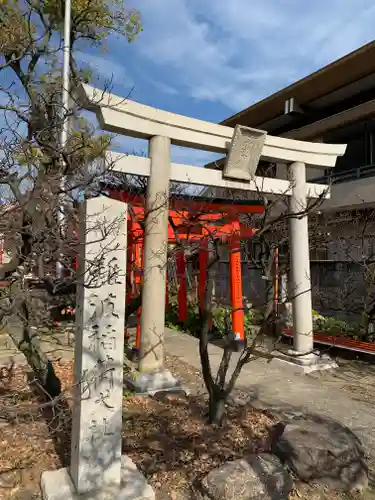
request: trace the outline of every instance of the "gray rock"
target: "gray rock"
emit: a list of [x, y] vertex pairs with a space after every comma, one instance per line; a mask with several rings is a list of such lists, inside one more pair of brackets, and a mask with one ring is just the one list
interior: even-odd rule
[[336, 422], [326, 419], [303, 417], [284, 424], [280, 423], [275, 426], [272, 447], [272, 451], [303, 481], [312, 481], [327, 485], [333, 488], [348, 491], [364, 490], [368, 484], [368, 469], [363, 448], [359, 439], [351, 430]]
[[174, 490], [172, 494], [170, 494], [170, 498], [174, 500], [211, 500], [206, 496], [202, 496], [201, 492], [197, 491], [193, 488], [190, 490], [185, 490], [175, 491]]
[[258, 455], [251, 455], [245, 458], [226, 463], [222, 466], [211, 471], [202, 481], [202, 491], [204, 495], [213, 500], [287, 500], [293, 488], [293, 480], [278, 458], [269, 454], [260, 454]]
[[34, 494], [30, 491], [25, 489], [21, 489], [15, 494], [14, 499], [15, 500], [34, 500], [35, 498]]

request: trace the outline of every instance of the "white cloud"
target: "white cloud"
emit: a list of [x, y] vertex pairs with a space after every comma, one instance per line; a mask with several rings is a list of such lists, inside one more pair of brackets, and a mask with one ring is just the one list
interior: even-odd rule
[[157, 64], [164, 74], [164, 84], [177, 89], [183, 94], [196, 99], [222, 103], [237, 111], [370, 41], [374, 35], [375, 15], [375, 6], [371, 0], [316, 0], [312, 3], [299, 0], [263, 0], [259, 2], [248, 0], [165, 0], [158, 2], [151, 0], [134, 0], [134, 6], [140, 9], [144, 19], [144, 31], [135, 44], [136, 49], [142, 57]]
[[151, 84], [162, 93], [170, 95], [178, 95], [179, 91], [173, 87], [165, 83], [152, 79], [148, 79]]
[[93, 74], [93, 78], [92, 83], [98, 85], [110, 82], [124, 88], [123, 95], [127, 95], [130, 89], [134, 86], [134, 82], [129, 73], [125, 65], [112, 59], [109, 54], [106, 54], [101, 57], [92, 53], [84, 52], [77, 52], [75, 55], [80, 65], [85, 68], [89, 67]]

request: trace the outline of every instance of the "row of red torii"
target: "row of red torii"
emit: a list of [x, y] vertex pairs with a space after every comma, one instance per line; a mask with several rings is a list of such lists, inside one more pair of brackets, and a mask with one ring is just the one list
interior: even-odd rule
[[[187, 275], [185, 249], [191, 243], [198, 247], [199, 257], [199, 272], [198, 287], [199, 311], [203, 312], [207, 275], [207, 267], [209, 255], [209, 244], [212, 239], [218, 239], [229, 247], [229, 277], [232, 320], [233, 340], [238, 343], [237, 349], [245, 344], [244, 312], [243, 303], [241, 257], [241, 241], [252, 238], [256, 229], [244, 225], [240, 219], [240, 214], [252, 214], [265, 212], [263, 204], [260, 200], [249, 200], [211, 199], [199, 196], [188, 196], [180, 195], [169, 200], [168, 243], [174, 245], [179, 244], [174, 253], [178, 288], [178, 320], [182, 325], [188, 318]], [[110, 197], [128, 204], [127, 225], [127, 275], [128, 279], [126, 300], [127, 304], [140, 293], [142, 277], [144, 239], [142, 226], [145, 218], [145, 197], [141, 194], [111, 188], [107, 190]], [[141, 327], [140, 323], [141, 307], [138, 311], [136, 341], [134, 351], [139, 354], [141, 342]], [[168, 281], [167, 279], [166, 294], [166, 305], [168, 305]]]
[[[148, 177], [145, 207], [144, 236], [142, 303], [139, 369], [131, 378], [136, 390], [147, 393], [174, 386], [178, 383], [164, 365], [164, 334], [166, 275], [168, 246], [169, 182], [243, 190], [249, 193], [262, 192], [271, 197], [289, 196], [290, 260], [290, 287], [294, 293], [292, 298], [294, 350], [291, 356], [285, 356], [283, 363], [297, 363], [304, 371], [321, 367], [322, 359], [313, 353], [312, 317], [307, 207], [308, 198], [329, 197], [329, 186], [307, 183], [305, 167], [324, 168], [335, 167], [337, 157], [345, 153], [345, 145], [312, 143], [271, 136], [263, 131], [241, 126], [233, 128], [194, 119], [153, 108], [83, 85], [76, 97], [88, 111], [95, 111], [101, 130], [149, 140], [149, 157], [140, 157], [112, 152], [107, 153], [107, 163], [120, 173]], [[79, 232], [78, 282], [75, 345], [75, 399], [73, 407], [71, 464], [68, 475], [66, 469], [42, 474], [42, 488], [47, 498], [55, 494], [56, 486], [80, 493], [97, 490], [108, 484], [121, 488], [122, 467], [129, 465], [126, 457], [121, 457], [125, 304], [127, 248], [127, 203], [107, 196], [85, 199], [83, 204]], [[194, 148], [227, 155], [223, 171], [171, 163], [171, 145]], [[289, 179], [258, 177], [256, 171], [260, 159], [288, 166]], [[116, 271], [116, 275], [95, 288], [89, 280], [93, 264], [103, 261], [103, 257], [108, 268]], [[238, 235], [238, 219], [230, 222]], [[137, 497], [150, 497], [144, 492], [138, 492]], [[111, 231], [102, 231], [109, 223]]]

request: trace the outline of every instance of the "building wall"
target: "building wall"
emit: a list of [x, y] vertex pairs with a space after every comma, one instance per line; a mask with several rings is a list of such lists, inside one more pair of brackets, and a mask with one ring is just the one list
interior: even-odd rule
[[[311, 217], [310, 232], [311, 267], [312, 294], [313, 308], [324, 314], [347, 320], [358, 320], [368, 298], [375, 297], [375, 263], [375, 234], [375, 213], [369, 211], [354, 213], [339, 213], [327, 219], [319, 218], [315, 220]], [[262, 275], [262, 272], [246, 259], [244, 251], [242, 257], [242, 282], [244, 299], [256, 307], [263, 307], [266, 302], [266, 292], [267, 282]], [[215, 277], [215, 294], [217, 302], [230, 305], [230, 290], [228, 253], [224, 246], [221, 256], [221, 261], [217, 266]]]
[[[364, 298], [368, 295], [374, 293], [374, 286], [370, 287], [364, 278], [364, 268], [360, 265], [355, 263], [329, 262], [311, 262], [312, 297], [313, 308], [322, 314], [336, 317], [340, 319], [351, 321], [359, 320], [364, 306]], [[262, 278], [261, 269], [252, 268], [247, 262], [242, 262], [242, 282], [244, 299], [254, 307], [261, 308], [266, 305], [266, 291], [267, 281]], [[218, 303], [229, 305], [230, 301], [229, 263], [222, 262], [218, 265], [215, 277], [215, 298]]]
[[322, 205], [322, 210], [327, 211], [362, 208], [368, 206], [375, 206], [375, 177], [370, 177], [366, 178], [361, 178], [357, 180], [333, 184], [331, 190], [331, 198], [325, 201]]

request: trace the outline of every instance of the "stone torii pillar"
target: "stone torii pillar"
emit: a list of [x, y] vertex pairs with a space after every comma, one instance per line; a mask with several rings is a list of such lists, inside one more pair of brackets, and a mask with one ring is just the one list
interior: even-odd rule
[[292, 194], [290, 201], [290, 210], [291, 218], [289, 219], [290, 239], [290, 254], [292, 307], [294, 331], [294, 348], [297, 354], [305, 354], [313, 352], [313, 334], [312, 311], [310, 268], [308, 224], [306, 186], [306, 168], [304, 163], [296, 162], [289, 166], [289, 176], [291, 184]]
[[312, 304], [308, 226], [308, 205], [306, 175], [306, 165], [302, 162], [294, 162], [288, 166], [288, 174], [291, 185], [291, 195], [289, 205], [290, 218], [289, 223], [290, 247], [290, 292], [292, 304], [293, 324], [293, 349], [289, 351], [289, 356], [277, 355], [275, 360], [292, 363], [297, 370], [307, 373], [312, 371], [330, 368], [337, 366], [328, 356], [320, 356], [314, 352], [313, 337]]
[[169, 370], [164, 370], [164, 344], [165, 300], [168, 240], [169, 189], [170, 177], [170, 156], [171, 142], [169, 138], [161, 136], [154, 136], [149, 140], [150, 174], [147, 185], [146, 212], [144, 235], [144, 272], [142, 294], [141, 336], [140, 342], [139, 365], [139, 373], [134, 382], [135, 389], [140, 393], [150, 393], [162, 390], [173, 389], [180, 386]]

